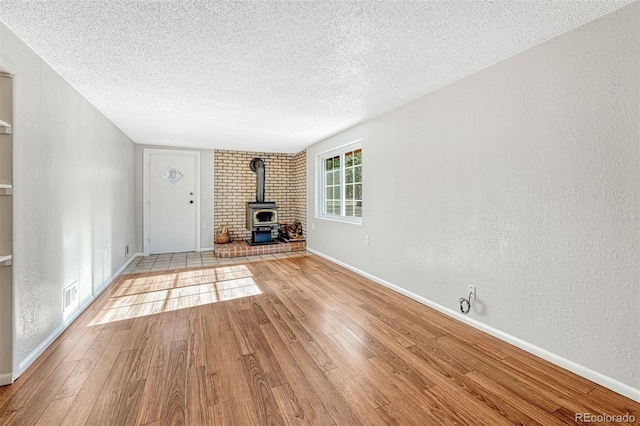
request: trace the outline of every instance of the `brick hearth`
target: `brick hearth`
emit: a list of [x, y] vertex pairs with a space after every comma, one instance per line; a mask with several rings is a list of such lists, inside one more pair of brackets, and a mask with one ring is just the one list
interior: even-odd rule
[[225, 244], [214, 244], [214, 253], [217, 258], [228, 258], [268, 254], [285, 253], [289, 252], [302, 251], [306, 250], [306, 241], [286, 243], [278, 241], [277, 244], [257, 246], [251, 246], [246, 241], [240, 240]]

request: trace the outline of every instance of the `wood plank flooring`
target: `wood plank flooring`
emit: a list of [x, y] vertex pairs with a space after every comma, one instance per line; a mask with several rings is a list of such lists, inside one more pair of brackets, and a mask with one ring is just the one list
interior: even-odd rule
[[575, 413], [631, 415], [640, 420], [639, 404], [467, 326], [321, 258], [309, 255], [247, 263], [122, 275], [34, 363], [13, 385], [0, 388], [0, 425], [340, 425], [512, 425], [547, 425], [576, 424]]

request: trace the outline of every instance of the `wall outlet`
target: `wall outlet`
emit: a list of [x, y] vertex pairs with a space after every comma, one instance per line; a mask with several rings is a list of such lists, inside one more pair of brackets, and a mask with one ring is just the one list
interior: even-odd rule
[[475, 300], [476, 298], [476, 286], [472, 285], [468, 285], [467, 295], [470, 295], [470, 300]]
[[311, 230], [315, 230], [315, 225], [313, 222], [311, 225]]
[[203, 223], [202, 225], [202, 229], [204, 230], [208, 230], [208, 223]]
[[370, 244], [370, 238], [369, 236], [365, 236], [364, 238], [364, 242], [365, 246], [369, 246]]
[[128, 256], [130, 251], [129, 252], [130, 248], [129, 250], [129, 244], [126, 244], [125, 247], [125, 257], [127, 257]]

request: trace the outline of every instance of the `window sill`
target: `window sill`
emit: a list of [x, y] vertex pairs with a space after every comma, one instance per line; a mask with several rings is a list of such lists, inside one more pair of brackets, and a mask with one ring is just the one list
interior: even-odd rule
[[318, 219], [326, 220], [330, 221], [339, 222], [357, 225], [362, 225], [362, 218], [352, 218], [340, 216], [319, 215], [315, 217]]

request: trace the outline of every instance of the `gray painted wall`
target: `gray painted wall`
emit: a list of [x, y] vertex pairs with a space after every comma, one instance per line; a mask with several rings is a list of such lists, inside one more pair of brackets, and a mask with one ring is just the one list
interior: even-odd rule
[[62, 289], [76, 280], [79, 286], [80, 305], [94, 296], [126, 262], [124, 246], [135, 243], [134, 143], [116, 127], [4, 25], [0, 23], [0, 54], [2, 61], [14, 74], [14, 261], [15, 353], [14, 366], [21, 364], [23, 370], [74, 313], [62, 311]]
[[[308, 247], [457, 312], [459, 298], [466, 295], [467, 284], [477, 285], [478, 300], [469, 317], [629, 386], [640, 390], [639, 243], [640, 182], [639, 103], [640, 4], [635, 3], [508, 59], [399, 108], [340, 133], [308, 148]], [[316, 218], [317, 154], [360, 138], [363, 146], [364, 209], [362, 226]], [[364, 246], [364, 236], [370, 236], [370, 246]]]

